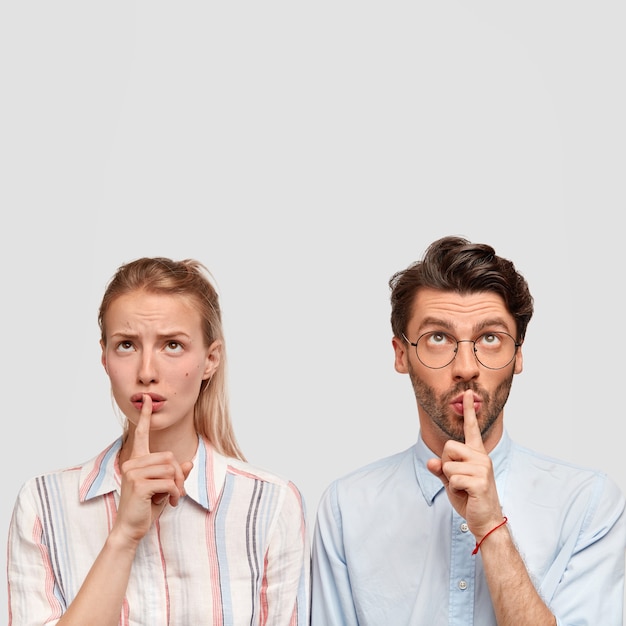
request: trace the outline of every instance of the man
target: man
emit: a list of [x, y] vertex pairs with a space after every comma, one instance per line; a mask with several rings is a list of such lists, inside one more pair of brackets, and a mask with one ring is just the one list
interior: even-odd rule
[[625, 499], [617, 486], [603, 474], [549, 458], [514, 444], [503, 427], [503, 411], [514, 376], [523, 370], [522, 344], [534, 304], [526, 282], [509, 260], [497, 256], [492, 247], [446, 236], [430, 245], [423, 259], [390, 278], [395, 369], [410, 376], [416, 398], [420, 428], [418, 442], [408, 450], [361, 468], [331, 484], [320, 501], [313, 543], [312, 626], [560, 625], [618, 626], [622, 624], [626, 543]]

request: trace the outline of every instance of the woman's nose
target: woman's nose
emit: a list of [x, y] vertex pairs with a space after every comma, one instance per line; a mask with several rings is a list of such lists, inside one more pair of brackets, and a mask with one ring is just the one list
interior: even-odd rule
[[156, 382], [158, 378], [153, 357], [149, 352], [143, 352], [141, 359], [140, 368], [138, 374], [139, 382], [144, 385], [149, 385]]

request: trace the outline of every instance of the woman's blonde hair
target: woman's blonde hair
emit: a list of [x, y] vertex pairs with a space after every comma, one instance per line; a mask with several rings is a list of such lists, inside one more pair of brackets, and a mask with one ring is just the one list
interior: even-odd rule
[[216, 339], [221, 341], [222, 349], [218, 368], [210, 378], [202, 382], [194, 410], [194, 422], [196, 431], [210, 441], [217, 451], [227, 456], [245, 460], [236, 440], [231, 422], [227, 381], [227, 364], [219, 298], [211, 280], [211, 275], [205, 266], [193, 259], [177, 261], [162, 257], [144, 257], [120, 266], [106, 288], [99, 310], [98, 320], [102, 342], [106, 345], [105, 315], [114, 300], [122, 295], [141, 290], [151, 293], [184, 296], [200, 312], [204, 342], [208, 348]]

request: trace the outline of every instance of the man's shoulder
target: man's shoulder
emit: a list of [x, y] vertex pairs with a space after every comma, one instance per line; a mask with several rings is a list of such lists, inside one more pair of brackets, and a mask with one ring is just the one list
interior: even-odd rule
[[516, 485], [515, 489], [523, 491], [524, 485], [533, 490], [534, 494], [542, 494], [547, 498], [556, 501], [563, 498], [570, 502], [576, 498], [580, 499], [605, 500], [615, 503], [624, 503], [624, 496], [616, 482], [605, 472], [600, 469], [556, 457], [516, 443], [512, 443], [510, 453], [510, 469], [512, 476], [509, 480]]
[[356, 500], [362, 503], [363, 499], [376, 499], [390, 490], [395, 492], [404, 485], [416, 485], [414, 462], [414, 445], [406, 450], [374, 460], [358, 467], [334, 479], [326, 489], [326, 497], [337, 498], [341, 500]]
[[405, 466], [408, 460], [411, 464], [414, 457], [414, 445], [404, 450], [384, 457], [376, 459], [351, 470], [338, 478], [337, 481], [342, 482], [351, 482], [366, 479], [370, 476], [384, 474], [395, 471], [399, 468]]
[[548, 454], [512, 441], [510, 451], [510, 455], [513, 462], [523, 464], [537, 468], [539, 470], [548, 470], [551, 472], [560, 472], [563, 474], [570, 474], [592, 476], [605, 476], [604, 472], [596, 468], [590, 466], [586, 466], [569, 460]]

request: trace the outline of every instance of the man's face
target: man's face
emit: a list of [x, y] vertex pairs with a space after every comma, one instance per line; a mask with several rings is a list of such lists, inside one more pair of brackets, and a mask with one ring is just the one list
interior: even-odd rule
[[464, 440], [462, 398], [463, 390], [472, 389], [474, 393], [474, 405], [486, 448], [490, 450], [500, 438], [502, 431], [502, 414], [512, 383], [513, 375], [522, 372], [522, 353], [519, 347], [512, 362], [500, 369], [489, 369], [480, 364], [476, 358], [472, 341], [491, 337], [490, 333], [506, 333], [516, 338], [516, 324], [500, 296], [489, 291], [463, 295], [453, 292], [422, 288], [415, 297], [412, 314], [406, 329], [406, 337], [414, 344], [422, 334], [433, 332], [458, 340], [472, 340], [459, 342], [456, 357], [447, 365], [438, 369], [430, 369], [418, 359], [415, 347], [407, 344], [402, 338], [394, 337], [395, 367], [398, 372], [409, 374], [416, 397], [422, 437], [430, 449], [438, 455], [447, 439]]

